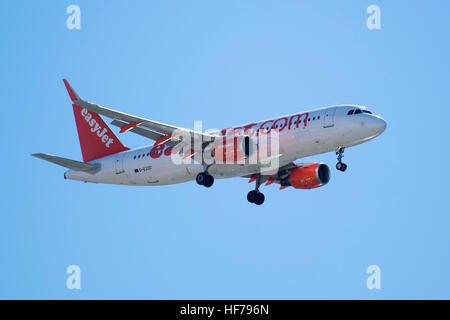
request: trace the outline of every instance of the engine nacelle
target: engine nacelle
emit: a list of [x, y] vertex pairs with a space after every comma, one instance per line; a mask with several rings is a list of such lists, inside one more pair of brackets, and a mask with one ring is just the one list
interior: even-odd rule
[[322, 163], [311, 163], [291, 170], [288, 180], [291, 186], [297, 189], [311, 189], [319, 187], [324, 185], [328, 183], [330, 179], [330, 169], [326, 164]]

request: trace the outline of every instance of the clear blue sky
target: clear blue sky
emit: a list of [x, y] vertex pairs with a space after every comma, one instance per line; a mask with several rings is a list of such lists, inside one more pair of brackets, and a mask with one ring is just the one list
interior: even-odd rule
[[[312, 298], [450, 298], [450, 232], [448, 143], [450, 48], [449, 44], [448, 1], [251, 1], [0, 1], [0, 88], [3, 111], [0, 129], [2, 145], [2, 168], [0, 230], [0, 298], [117, 298], [182, 299], [246, 298], [289, 299]], [[86, 99], [133, 114], [184, 127], [193, 127], [193, 120], [203, 120], [204, 128], [220, 128], [338, 103], [363, 104], [384, 117], [389, 125], [383, 136], [346, 152], [347, 173], [332, 170], [332, 181], [325, 187], [309, 191], [264, 187], [266, 202], [260, 207], [247, 203], [246, 194], [254, 186], [239, 178], [217, 181], [212, 189], [201, 188], [193, 182], [165, 187], [133, 187], [87, 184], [63, 180], [64, 169], [31, 157], [30, 153], [45, 152], [82, 160], [71, 105], [61, 79], [67, 77], [79, 94]], [[371, 31], [366, 28], [366, 8], [373, 3], [381, 7], [382, 30]], [[65, 286], [67, 265], [80, 265], [83, 289], [70, 291]], [[373, 263], [381, 267], [381, 291], [367, 290], [365, 269]], [[72, 3], [81, 7], [81, 30], [66, 29], [66, 8]], [[122, 136], [123, 143], [132, 148], [151, 143], [144, 138], [129, 133]], [[335, 155], [331, 153], [302, 160], [325, 162], [334, 169]]]

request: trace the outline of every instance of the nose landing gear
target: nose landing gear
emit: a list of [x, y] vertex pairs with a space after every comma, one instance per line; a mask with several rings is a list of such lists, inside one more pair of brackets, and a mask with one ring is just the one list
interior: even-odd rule
[[336, 152], [337, 158], [338, 161], [336, 165], [336, 169], [343, 172], [346, 171], [347, 167], [348, 166], [344, 163], [342, 161], [344, 150], [346, 148], [342, 147], [339, 147]]
[[196, 177], [196, 182], [200, 185], [202, 185], [208, 188], [212, 186], [214, 182], [214, 177], [206, 172], [200, 172]]
[[344, 171], [342, 172], [346, 171], [347, 167], [347, 165], [345, 163], [339, 162], [336, 165], [336, 169], [340, 171]]
[[264, 203], [265, 197], [263, 193], [259, 192], [260, 181], [261, 177], [260, 174], [258, 174], [256, 179], [256, 183], [255, 190], [251, 190], [247, 195], [247, 200], [251, 203], [255, 203], [253, 204], [260, 205]]

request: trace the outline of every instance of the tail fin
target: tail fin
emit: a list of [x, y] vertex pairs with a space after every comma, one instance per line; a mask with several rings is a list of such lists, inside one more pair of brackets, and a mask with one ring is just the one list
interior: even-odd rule
[[88, 162], [103, 157], [124, 151], [129, 150], [129, 148], [125, 147], [115, 135], [112, 131], [98, 114], [90, 111], [77, 105], [76, 102], [81, 99], [79, 97], [69, 84], [66, 79], [63, 79], [65, 85], [70, 97], [73, 102], [73, 108], [83, 159], [84, 162]]

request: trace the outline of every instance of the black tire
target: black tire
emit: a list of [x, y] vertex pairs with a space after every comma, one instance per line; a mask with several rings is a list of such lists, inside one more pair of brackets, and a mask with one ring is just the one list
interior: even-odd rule
[[208, 174], [205, 175], [205, 180], [203, 185], [208, 188], [212, 186], [214, 182], [214, 177]]
[[205, 173], [199, 173], [196, 177], [196, 182], [200, 185], [204, 185], [206, 178], [206, 177]]
[[248, 191], [247, 198], [247, 199], [250, 203], [254, 203], [256, 200], [258, 196], [258, 192], [254, 190], [253, 190], [249, 192]]
[[343, 163], [342, 162], [338, 162], [336, 165], [336, 169], [340, 171], [342, 171], [343, 165]]
[[263, 193], [258, 192], [257, 195], [257, 197], [254, 203], [257, 205], [260, 205], [264, 203], [265, 197]]
[[343, 172], [347, 170], [347, 166], [344, 162], [342, 165], [343, 165], [341, 169], [342, 173]]

